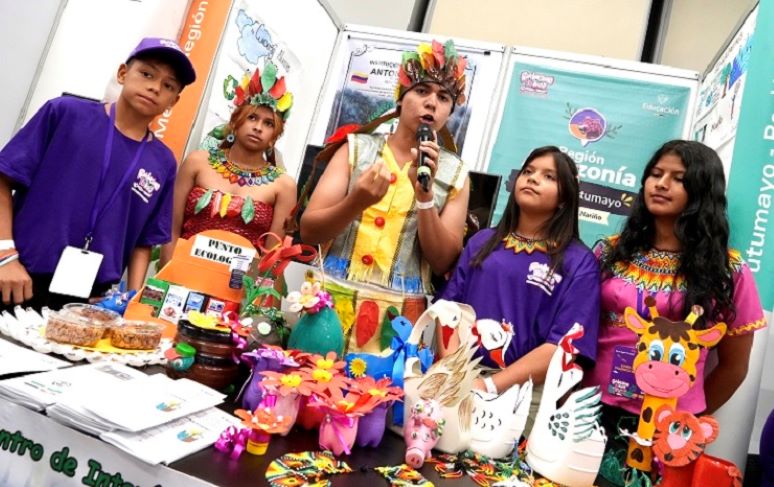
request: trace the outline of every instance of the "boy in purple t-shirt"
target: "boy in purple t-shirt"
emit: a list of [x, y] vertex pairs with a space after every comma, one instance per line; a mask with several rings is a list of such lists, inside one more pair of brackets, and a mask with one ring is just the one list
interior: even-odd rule
[[[106, 105], [71, 97], [61, 97], [48, 101], [0, 152], [0, 290], [3, 306], [22, 303], [28, 306], [57, 308], [74, 298], [48, 291], [58, 265], [62, 271], [66, 264], [87, 262], [95, 268], [81, 288], [92, 283], [91, 297], [99, 294], [118, 281], [128, 266], [128, 286], [135, 290], [142, 285], [150, 259], [151, 246], [169, 242], [171, 233], [172, 194], [177, 161], [171, 151], [150, 133], [148, 126], [153, 119], [176, 103], [183, 88], [195, 80], [195, 72], [186, 55], [173, 40], [147, 38], [142, 40], [117, 72], [117, 79], [123, 90], [115, 104]], [[55, 290], [63, 289], [58, 283], [81, 280], [85, 271], [75, 267], [79, 272], [57, 275]], [[86, 248], [91, 254], [73, 250]]]

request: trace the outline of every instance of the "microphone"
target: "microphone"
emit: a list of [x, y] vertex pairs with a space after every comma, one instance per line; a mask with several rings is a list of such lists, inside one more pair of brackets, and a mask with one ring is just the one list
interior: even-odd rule
[[431, 170], [425, 161], [426, 155], [419, 147], [419, 144], [424, 141], [430, 141], [434, 139], [433, 132], [430, 126], [425, 123], [420, 123], [417, 130], [416, 134], [418, 157], [417, 179], [425, 192], [429, 191], [429, 186], [431, 174]]

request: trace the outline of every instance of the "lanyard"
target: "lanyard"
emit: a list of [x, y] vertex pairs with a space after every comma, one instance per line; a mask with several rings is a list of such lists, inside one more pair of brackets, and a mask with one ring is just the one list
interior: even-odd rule
[[92, 240], [97, 221], [102, 215], [108, 207], [112, 204], [119, 193], [126, 184], [138, 163], [147, 144], [149, 135], [147, 130], [135, 154], [121, 180], [105, 203], [100, 207], [98, 207], [99, 199], [110, 164], [111, 160], [113, 141], [115, 133], [116, 105], [112, 104], [110, 110], [110, 115], [100, 176], [98, 188], [92, 209], [88, 231], [85, 238], [84, 250], [88, 250]]

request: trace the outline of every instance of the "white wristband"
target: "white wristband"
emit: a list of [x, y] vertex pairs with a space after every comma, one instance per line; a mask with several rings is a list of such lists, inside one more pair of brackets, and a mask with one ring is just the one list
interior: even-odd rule
[[12, 249], [16, 248], [15, 244], [13, 240], [0, 240], [0, 251]]
[[483, 380], [485, 386], [488, 393], [493, 394], [498, 394], [498, 391], [496, 386], [492, 378], [493, 377], [485, 377]]
[[430, 209], [435, 207], [434, 200], [429, 200], [431, 201], [424, 202], [417, 200], [415, 202], [415, 207], [419, 210], [423, 210]]

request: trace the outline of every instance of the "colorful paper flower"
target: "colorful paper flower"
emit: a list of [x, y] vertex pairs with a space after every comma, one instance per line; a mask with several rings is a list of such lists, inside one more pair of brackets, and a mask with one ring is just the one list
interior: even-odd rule
[[286, 432], [292, 426], [293, 418], [289, 417], [277, 416], [271, 408], [265, 407], [259, 407], [252, 413], [249, 411], [241, 409], [236, 410], [234, 414], [242, 420], [242, 425], [250, 429], [260, 431], [267, 434], [274, 434]]
[[366, 373], [367, 369], [367, 365], [366, 361], [359, 357], [351, 360], [349, 367], [349, 373], [352, 377], [359, 378], [364, 377]]
[[376, 381], [373, 377], [365, 376], [352, 381], [353, 389], [361, 394], [370, 396], [377, 400], [377, 404], [384, 403], [390, 403], [401, 399], [404, 395], [403, 391], [400, 387], [392, 386], [392, 382], [390, 378], [383, 378]]
[[337, 356], [336, 352], [332, 351], [327, 353], [325, 357], [314, 354], [309, 359], [309, 364], [312, 369], [322, 369], [337, 373], [343, 371], [346, 364], [344, 360], [336, 361]]
[[289, 309], [294, 312], [299, 312], [306, 309], [307, 310], [316, 306], [320, 299], [317, 295], [320, 291], [320, 286], [319, 282], [311, 283], [307, 281], [302, 284], [300, 291], [294, 291], [288, 294], [287, 299], [290, 304]]
[[372, 396], [355, 392], [348, 392], [347, 394], [339, 398], [316, 395], [309, 401], [309, 406], [321, 408], [329, 413], [334, 413], [351, 416], [362, 416], [372, 411], [380, 402]]
[[284, 373], [269, 371], [261, 371], [260, 373], [265, 376], [260, 385], [265, 389], [270, 389], [276, 392], [282, 396], [286, 396], [292, 393], [296, 393], [307, 397], [315, 391], [316, 382], [311, 380], [311, 378], [307, 372], [294, 370], [290, 372]]

